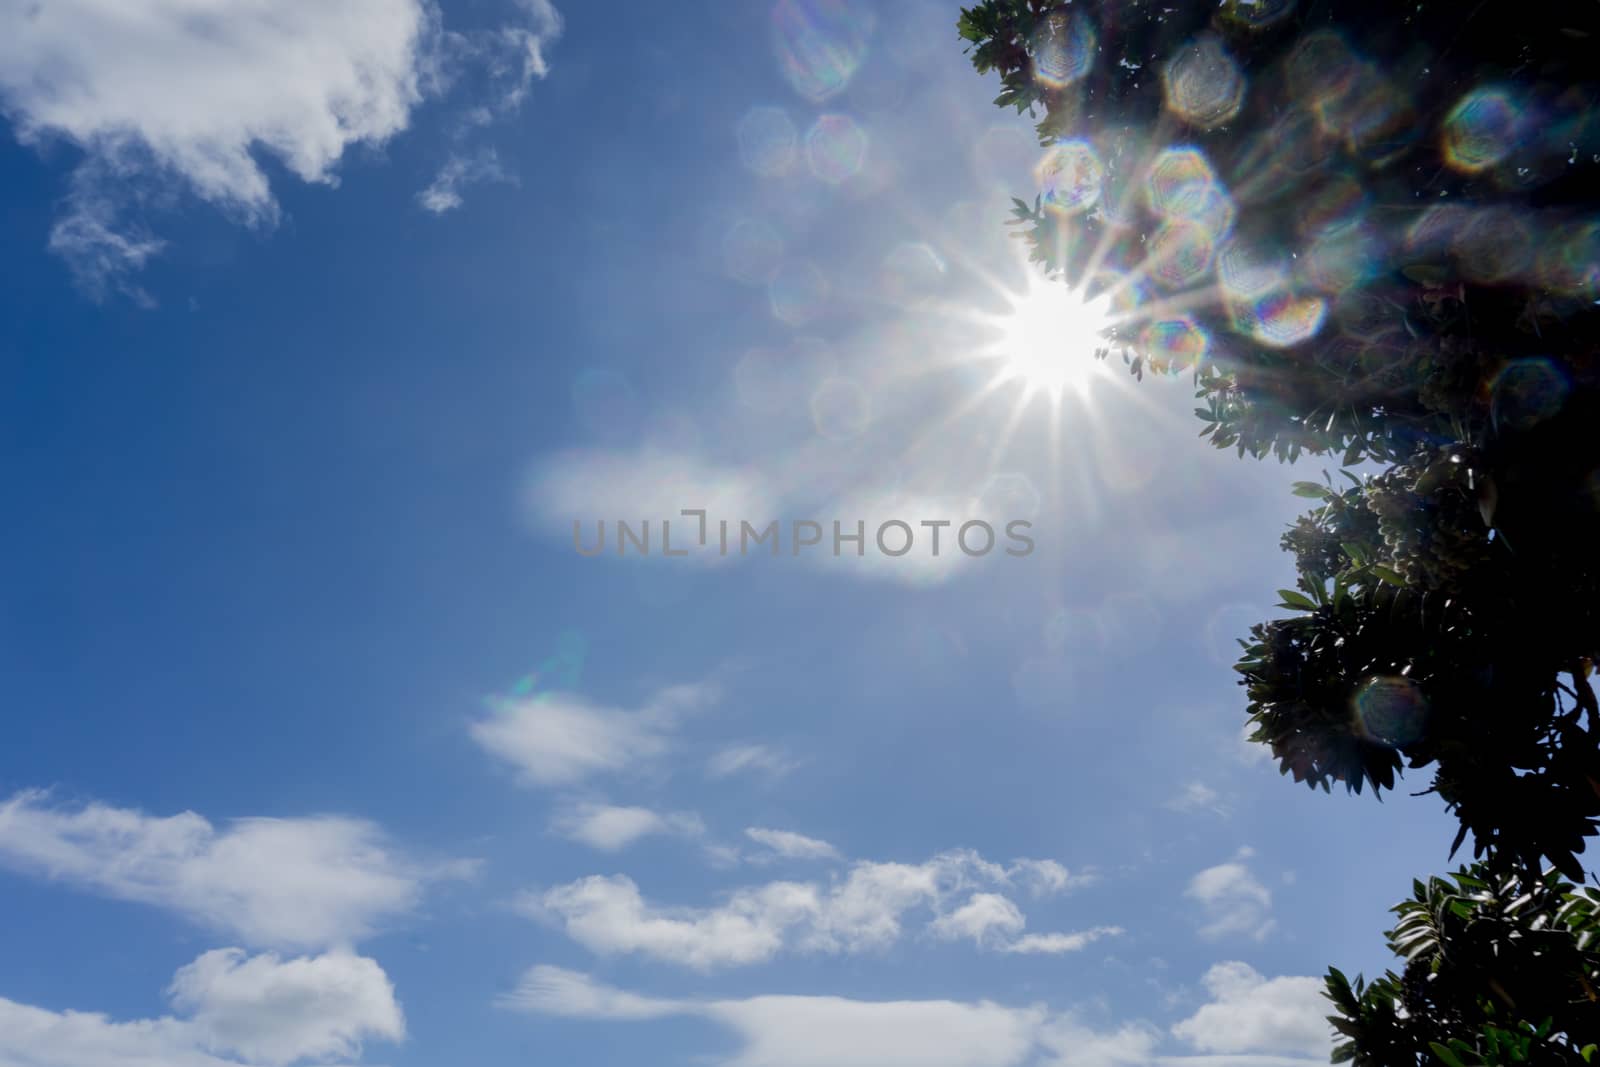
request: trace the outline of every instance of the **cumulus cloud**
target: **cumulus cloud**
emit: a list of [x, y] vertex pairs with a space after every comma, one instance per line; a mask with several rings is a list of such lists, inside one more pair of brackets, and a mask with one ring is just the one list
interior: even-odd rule
[[1325, 1063], [1333, 1045], [1333, 1033], [1326, 1019], [1332, 1009], [1323, 995], [1323, 983], [1315, 977], [1284, 976], [1268, 980], [1243, 962], [1231, 961], [1215, 964], [1204, 976], [1203, 983], [1213, 999], [1191, 1017], [1173, 1026], [1173, 1034], [1206, 1053], [1272, 1053], [1321, 1057]]
[[745, 830], [746, 836], [781, 857], [791, 859], [815, 860], [841, 859], [838, 849], [827, 842], [789, 831], [752, 827]]
[[703, 835], [705, 828], [699, 817], [689, 813], [660, 813], [644, 807], [581, 803], [561, 812], [553, 820], [551, 828], [562, 835], [601, 851], [613, 852], [622, 850], [645, 836], [656, 835], [676, 835], [695, 837]]
[[638, 709], [621, 709], [599, 706], [571, 693], [550, 693], [523, 700], [506, 702], [470, 727], [471, 736], [485, 750], [515, 767], [529, 784], [542, 786], [569, 785], [597, 775], [624, 771], [664, 754], [682, 713], [708, 705], [717, 695], [711, 686], [675, 686], [660, 691]]
[[902, 939], [908, 919], [926, 915], [931, 935], [946, 939], [970, 938], [980, 947], [1020, 953], [1075, 952], [1098, 938], [1122, 932], [1113, 926], [1071, 934], [1021, 935], [1026, 921], [1017, 905], [995, 892], [972, 892], [976, 887], [1008, 884], [1008, 870], [972, 852], [945, 853], [919, 864], [859, 861], [829, 882], [776, 881], [733, 891], [719, 904], [702, 908], [661, 906], [646, 900], [636, 882], [625, 876], [595, 876], [518, 898], [518, 907], [527, 915], [559, 925], [571, 939], [600, 955], [638, 954], [702, 970], [768, 961], [785, 950], [831, 954], [856, 954], [885, 948]]
[[497, 30], [447, 35], [432, 0], [245, 0], [51, 0], [0, 0], [0, 105], [25, 145], [65, 139], [86, 155], [51, 241], [92, 293], [120, 284], [161, 247], [121, 214], [135, 206], [120, 185], [135, 180], [183, 189], [248, 224], [271, 224], [279, 212], [262, 159], [268, 156], [305, 183], [337, 184], [336, 167], [352, 145], [380, 145], [407, 127], [416, 104], [453, 81], [462, 62], [486, 67], [504, 104], [514, 104], [545, 68], [544, 51], [560, 30], [560, 19], [546, 0], [516, 0], [513, 17]]
[[1276, 926], [1270, 915], [1272, 903], [1271, 893], [1255, 876], [1243, 861], [1252, 855], [1251, 849], [1243, 849], [1235, 860], [1202, 870], [1192, 878], [1185, 892], [1186, 896], [1200, 903], [1207, 918], [1200, 930], [1201, 936], [1210, 939], [1243, 936], [1262, 941]]
[[593, 876], [537, 895], [523, 895], [519, 905], [526, 914], [560, 921], [568, 935], [592, 951], [604, 955], [637, 953], [699, 969], [749, 964], [769, 959], [783, 947], [786, 931], [818, 911], [819, 905], [814, 887], [784, 882], [734, 893], [722, 906], [709, 909], [667, 909], [648, 904], [633, 880], [621, 875], [612, 877]]
[[276, 1067], [304, 1060], [350, 1059], [360, 1055], [364, 1040], [400, 1041], [405, 1035], [404, 1019], [387, 976], [374, 961], [340, 952], [288, 960], [271, 955], [249, 957], [236, 948], [208, 952], [178, 972], [168, 993], [179, 1015], [117, 1023], [100, 1014], [71, 1011], [55, 1012], [0, 999], [0, 1063], [44, 1067], [238, 1067]]
[[240, 948], [210, 951], [179, 971], [169, 990], [174, 1007], [190, 1016], [189, 1026], [206, 1048], [230, 1050], [255, 1063], [286, 1064], [302, 1059], [349, 1059], [360, 1055], [362, 1039], [371, 1036], [397, 1041], [404, 1036], [404, 1021], [390, 981], [375, 961], [344, 952], [287, 960], [271, 955], [248, 957]]
[[231, 932], [251, 945], [317, 948], [352, 942], [372, 933], [380, 921], [414, 909], [428, 880], [467, 873], [466, 865], [423, 866], [396, 853], [375, 825], [350, 818], [243, 819], [221, 831], [192, 811], [165, 818], [94, 803], [75, 810], [52, 806], [44, 793], [26, 790], [0, 804], [0, 865], [117, 898], [163, 907], [208, 927]]

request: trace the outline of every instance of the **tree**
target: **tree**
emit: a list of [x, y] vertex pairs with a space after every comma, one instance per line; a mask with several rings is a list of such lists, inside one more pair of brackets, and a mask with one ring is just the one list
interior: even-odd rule
[[[1392, 790], [1403, 770], [1433, 769], [1431, 788], [1461, 823], [1451, 854], [1471, 835], [1479, 880], [1497, 887], [1512, 877], [1532, 893], [1549, 884], [1546, 864], [1575, 883], [1586, 877], [1579, 859], [1600, 818], [1600, 707], [1589, 679], [1600, 648], [1600, 125], [1591, 56], [1600, 39], [1600, 6], [1487, 0], [1467, 5], [1248, 0], [1176, 5], [1130, 0], [988, 0], [962, 11], [958, 28], [978, 72], [1000, 75], [998, 105], [1034, 115], [1042, 151], [1037, 196], [1016, 202], [1013, 221], [1042, 269], [1076, 288], [1116, 292], [1122, 316], [1098, 356], [1119, 353], [1132, 374], [1191, 374], [1205, 438], [1244, 457], [1320, 457], [1340, 471], [1295, 486], [1315, 506], [1282, 536], [1299, 574], [1279, 605], [1293, 614], [1252, 627], [1238, 666], [1256, 741], [1270, 745], [1283, 773], [1311, 787]], [[1397, 1024], [1411, 1042], [1351, 1049], [1358, 1062], [1451, 1062], [1449, 1040], [1487, 1055], [1482, 1020], [1495, 1002], [1474, 994], [1437, 1030], [1413, 1013]], [[1366, 1018], [1399, 987], [1386, 978], [1339, 1002], [1345, 1019]], [[1562, 1040], [1600, 1037], [1593, 1013], [1576, 1014]], [[1450, 926], [1428, 964], [1439, 974], [1454, 951]]]
[[1574, 1035], [1594, 1035], [1600, 1026], [1596, 984], [1600, 982], [1600, 897], [1565, 882], [1553, 869], [1529, 886], [1516, 876], [1496, 876], [1480, 864], [1446, 877], [1414, 882], [1412, 898], [1396, 906], [1397, 925], [1386, 934], [1391, 950], [1406, 960], [1401, 975], [1390, 971], [1369, 985], [1330, 968], [1326, 994], [1341, 1014], [1332, 1021], [1348, 1040], [1335, 1049], [1334, 1061], [1370, 1067], [1435, 1060], [1451, 1067], [1503, 1063], [1579, 1064], [1600, 1062], [1600, 1046]]

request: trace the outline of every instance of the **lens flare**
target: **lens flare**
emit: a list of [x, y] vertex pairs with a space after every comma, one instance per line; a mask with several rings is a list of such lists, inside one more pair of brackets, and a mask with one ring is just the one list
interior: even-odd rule
[[1101, 200], [1105, 169], [1097, 153], [1086, 140], [1072, 140], [1054, 146], [1045, 155], [1035, 170], [1035, 175], [1044, 204], [1057, 212], [1069, 214], [1088, 210]]
[[1252, 30], [1262, 29], [1280, 21], [1293, 11], [1295, 0], [1223, 0], [1220, 13], [1223, 19]]
[[1212, 236], [1203, 226], [1180, 221], [1171, 221], [1162, 225], [1151, 242], [1147, 265], [1150, 276], [1162, 287], [1170, 291], [1183, 289], [1197, 284], [1210, 272], [1215, 248]]
[[1526, 430], [1558, 414], [1564, 405], [1571, 390], [1571, 384], [1563, 368], [1549, 358], [1525, 358], [1511, 361], [1496, 377], [1491, 388], [1491, 414], [1497, 426], [1503, 429]]
[[818, 118], [806, 134], [806, 152], [811, 171], [818, 178], [831, 185], [839, 185], [859, 173], [864, 164], [868, 146], [868, 134], [851, 116], [840, 114], [828, 114]]
[[827, 439], [839, 441], [851, 439], [863, 433], [871, 421], [871, 400], [865, 389], [854, 380], [843, 378], [830, 378], [821, 383], [810, 399], [810, 408], [813, 424], [818, 434]]
[[1428, 709], [1428, 702], [1418, 686], [1407, 678], [1396, 676], [1370, 678], [1357, 692], [1353, 701], [1356, 724], [1361, 734], [1368, 739], [1391, 747], [1400, 748], [1416, 743], [1424, 736]]
[[1244, 97], [1245, 79], [1237, 64], [1215, 37], [1205, 36], [1183, 47], [1167, 64], [1161, 73], [1167, 109], [1191, 125], [1206, 130], [1220, 126], [1237, 115]]
[[1203, 361], [1209, 350], [1210, 338], [1191, 316], [1179, 315], [1165, 318], [1146, 324], [1139, 334], [1140, 349], [1152, 371], [1177, 374], [1189, 370]]
[[829, 294], [830, 286], [826, 275], [812, 262], [805, 260], [784, 263], [768, 285], [770, 305], [774, 316], [788, 325], [799, 326], [817, 317], [824, 310]]
[[762, 176], [778, 176], [787, 172], [793, 164], [797, 155], [798, 130], [787, 112], [777, 107], [763, 106], [752, 108], [742, 117], [735, 131], [742, 162], [751, 171]]
[[1061, 89], [1083, 78], [1091, 70], [1097, 45], [1097, 36], [1093, 25], [1085, 16], [1056, 11], [1047, 18], [1045, 26], [1036, 37], [1032, 49], [1035, 81], [1049, 88]]
[[814, 103], [824, 102], [841, 92], [848, 86], [866, 58], [873, 26], [872, 17], [861, 5], [850, 0], [779, 0], [771, 12], [774, 46], [784, 73], [797, 92]]
[[1298, 295], [1287, 291], [1271, 294], [1245, 307], [1242, 314], [1236, 315], [1236, 326], [1260, 343], [1275, 348], [1288, 348], [1308, 341], [1318, 333], [1325, 317], [1326, 303], [1321, 297]]
[[1498, 89], [1478, 89], [1466, 94], [1445, 118], [1442, 129], [1444, 154], [1449, 165], [1463, 173], [1474, 174], [1484, 171], [1505, 159], [1516, 148], [1520, 118], [1517, 106], [1505, 91]]
[[1224, 239], [1233, 225], [1236, 209], [1225, 187], [1202, 152], [1193, 147], [1171, 147], [1156, 155], [1147, 174], [1145, 191], [1148, 207], [1158, 218], [1191, 224], [1205, 231], [1214, 242]]

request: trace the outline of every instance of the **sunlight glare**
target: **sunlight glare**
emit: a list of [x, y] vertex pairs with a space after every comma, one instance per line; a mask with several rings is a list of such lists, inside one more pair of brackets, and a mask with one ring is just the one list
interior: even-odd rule
[[1109, 293], [1086, 299], [1082, 292], [1053, 281], [1035, 281], [1000, 321], [1002, 335], [994, 351], [1002, 361], [1004, 379], [1020, 381], [1028, 393], [1043, 392], [1057, 399], [1068, 387], [1080, 393], [1087, 392], [1090, 380], [1103, 366], [1094, 353], [1107, 345], [1106, 337], [1112, 325], [1112, 308]]

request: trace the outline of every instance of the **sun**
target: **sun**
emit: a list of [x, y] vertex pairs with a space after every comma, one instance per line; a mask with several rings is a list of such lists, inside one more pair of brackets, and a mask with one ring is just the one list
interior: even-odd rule
[[1113, 322], [1109, 294], [1087, 298], [1084, 293], [1057, 282], [1035, 280], [1027, 292], [1012, 300], [1012, 307], [998, 322], [1001, 335], [991, 351], [1001, 362], [1003, 379], [1019, 381], [1029, 395], [1038, 391], [1057, 398], [1068, 389], [1084, 394], [1093, 378], [1104, 371], [1102, 362], [1094, 357], [1097, 349], [1104, 348]]

